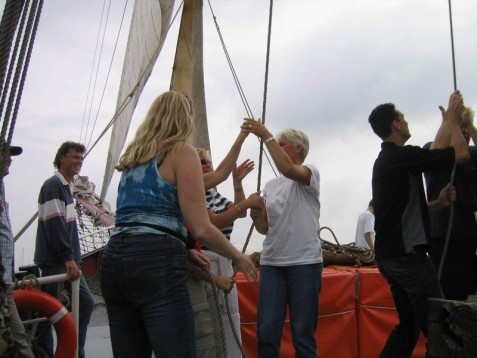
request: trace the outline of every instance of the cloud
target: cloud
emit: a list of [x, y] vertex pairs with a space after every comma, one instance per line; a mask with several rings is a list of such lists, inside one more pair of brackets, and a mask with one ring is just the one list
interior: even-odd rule
[[[440, 121], [438, 105], [445, 105], [453, 88], [452, 66], [447, 3], [433, 0], [361, 0], [324, 1], [299, 0], [274, 3], [266, 115], [267, 125], [274, 134], [287, 126], [304, 130], [311, 138], [309, 161], [317, 165], [321, 175], [321, 225], [332, 227], [341, 243], [353, 241], [357, 215], [365, 209], [370, 197], [371, 168], [381, 143], [366, 123], [369, 113], [379, 103], [394, 102], [407, 118], [413, 135], [409, 143], [421, 145], [433, 138]], [[66, 139], [78, 140], [80, 136], [103, 3], [91, 0], [78, 2], [54, 0], [45, 3], [28, 74], [13, 142], [24, 147], [24, 154], [14, 159], [10, 175], [5, 178], [14, 231], [18, 231], [36, 210], [36, 201], [41, 184], [53, 173], [52, 160], [58, 146]], [[265, 1], [241, 0], [222, 0], [211, 2], [226, 45], [254, 116], [262, 117], [269, 3]], [[204, 1], [204, 61], [209, 131], [214, 161], [220, 160], [230, 147], [246, 114], [229, 70], [208, 6]], [[132, 5], [128, 5], [124, 26], [101, 109], [97, 110], [125, 2], [111, 2], [111, 9], [87, 138], [96, 138], [114, 113]], [[462, 90], [467, 104], [477, 108], [477, 72], [475, 68], [477, 23], [472, 15], [477, 13], [477, 3], [472, 0], [462, 0], [453, 4], [454, 29], [458, 87]], [[136, 111], [131, 128], [133, 133], [155, 96], [168, 90], [179, 17], [169, 34], [162, 52]], [[108, 143], [104, 138], [86, 159], [82, 173], [101, 186]], [[28, 263], [34, 248], [36, 225], [17, 244], [17, 263]], [[237, 222], [232, 239], [239, 244], [245, 240], [250, 224], [249, 218]], [[258, 159], [258, 142], [250, 137], [245, 144], [240, 158]], [[247, 193], [254, 191], [257, 184], [257, 170], [244, 181]], [[107, 198], [114, 205], [118, 178], [115, 174]], [[261, 184], [275, 176], [265, 161]], [[233, 197], [232, 185], [229, 180], [218, 188], [227, 196]], [[262, 237], [254, 232], [251, 244], [260, 250]], [[95, 133], [91, 135], [92, 124], [97, 118]]]

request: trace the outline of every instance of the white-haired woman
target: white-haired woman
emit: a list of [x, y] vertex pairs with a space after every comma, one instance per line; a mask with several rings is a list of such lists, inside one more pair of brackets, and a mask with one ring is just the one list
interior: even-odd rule
[[[200, 162], [196, 150], [186, 141], [194, 129], [191, 99], [182, 93], [169, 91], [156, 98], [130, 144], [120, 159], [117, 169], [122, 172], [118, 190], [116, 217], [116, 226], [103, 254], [101, 266], [101, 284], [108, 314], [114, 357], [150, 357], [153, 351], [156, 357], [195, 357], [195, 345], [193, 315], [186, 285], [187, 248], [184, 241], [187, 234], [184, 224], [185, 220], [192, 235], [204, 242], [216, 251], [232, 259], [235, 265], [249, 277], [255, 278], [256, 274], [253, 263], [233, 247], [210, 221], [207, 213]], [[201, 260], [193, 250], [188, 250], [194, 259]]]
[[319, 295], [323, 265], [321, 246], [318, 238], [320, 206], [319, 197], [319, 173], [316, 167], [310, 164], [303, 164], [309, 149], [309, 140], [305, 133], [294, 129], [285, 129], [275, 138], [261, 122], [253, 119], [246, 119], [241, 127], [244, 132], [253, 133], [264, 142], [275, 164], [282, 175], [266, 183], [263, 189], [263, 195], [265, 202], [261, 209], [251, 209], [251, 216], [258, 232], [266, 236], [261, 254], [258, 314], [258, 347], [259, 357], [273, 358], [280, 356], [280, 343], [287, 303], [290, 309], [291, 330], [296, 357], [317, 357], [316, 341], [314, 335], [318, 321]]

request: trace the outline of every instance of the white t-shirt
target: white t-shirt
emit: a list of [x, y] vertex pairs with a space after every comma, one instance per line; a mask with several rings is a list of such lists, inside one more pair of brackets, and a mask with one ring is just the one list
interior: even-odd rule
[[362, 212], [358, 217], [355, 239], [356, 246], [364, 247], [370, 249], [370, 248], [365, 239], [364, 236], [365, 233], [371, 233], [371, 237], [374, 244], [374, 239], [375, 235], [374, 228], [375, 218], [373, 214], [367, 210]]
[[321, 246], [318, 235], [320, 209], [319, 194], [320, 190], [319, 186], [320, 178], [318, 169], [312, 165], [304, 165], [311, 170], [311, 178], [308, 186], [282, 176], [267, 182], [263, 189], [263, 196], [266, 201], [266, 207], [268, 219], [268, 231], [265, 238], [261, 255], [261, 265], [282, 266], [313, 264], [323, 262]]

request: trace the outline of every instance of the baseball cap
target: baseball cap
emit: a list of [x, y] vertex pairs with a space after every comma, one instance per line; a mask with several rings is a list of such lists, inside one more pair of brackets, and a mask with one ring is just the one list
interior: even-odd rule
[[[17, 146], [9, 146], [9, 152], [11, 156], [17, 156], [21, 154], [22, 154], [23, 150], [21, 147]], [[6, 141], [3, 141], [3, 145], [4, 147], [7, 146]]]

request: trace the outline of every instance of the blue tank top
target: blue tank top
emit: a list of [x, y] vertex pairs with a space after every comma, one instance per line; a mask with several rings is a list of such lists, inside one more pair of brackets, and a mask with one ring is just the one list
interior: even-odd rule
[[186, 237], [187, 233], [184, 224], [184, 219], [180, 209], [178, 200], [177, 187], [167, 182], [159, 173], [157, 165], [157, 156], [148, 162], [122, 172], [118, 189], [116, 219], [116, 226], [113, 230], [112, 235], [131, 232], [138, 233], [144, 233], [163, 234], [160, 230], [145, 226], [121, 227], [121, 223], [142, 223], [165, 227]]

